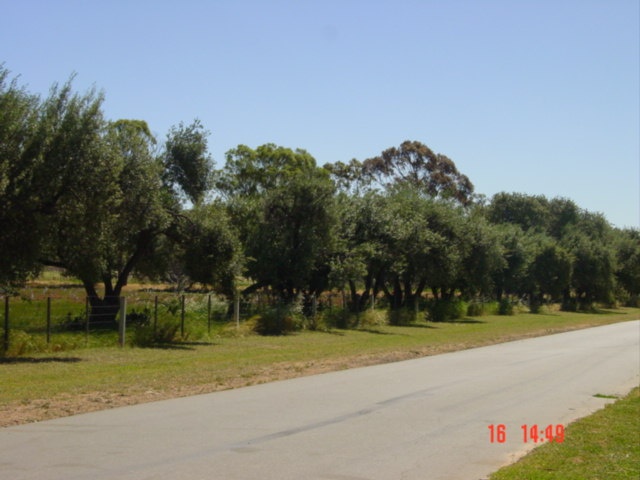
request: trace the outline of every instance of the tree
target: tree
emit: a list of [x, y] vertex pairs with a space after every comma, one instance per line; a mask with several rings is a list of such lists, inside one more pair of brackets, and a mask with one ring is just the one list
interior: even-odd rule
[[225, 167], [217, 173], [217, 188], [226, 201], [234, 224], [238, 226], [247, 261], [247, 274], [255, 281], [244, 293], [263, 287], [271, 287], [285, 302], [290, 302], [300, 295], [308, 296], [325, 288], [328, 281], [329, 265], [335, 227], [334, 208], [334, 185], [326, 171], [316, 166], [315, 159], [307, 152], [301, 149], [294, 150], [272, 144], [265, 144], [254, 149], [241, 145], [227, 153]]
[[[55, 209], [47, 220], [49, 231], [41, 263], [65, 268], [68, 273], [79, 278], [85, 287], [91, 306], [91, 320], [112, 323], [118, 310], [118, 298], [130, 275], [140, 260], [152, 252], [157, 237], [165, 232], [172, 221], [172, 207], [163, 191], [161, 179], [162, 166], [153, 155], [152, 149], [155, 142], [145, 122], [131, 121], [104, 122], [100, 117], [92, 127], [91, 135], [86, 135], [87, 147], [79, 151], [69, 135], [57, 143], [60, 149], [53, 156], [50, 151], [45, 154], [45, 163], [65, 170], [76, 161], [85, 168], [76, 167], [69, 174], [69, 179], [57, 200]], [[64, 114], [73, 118], [74, 108]], [[96, 287], [100, 282], [103, 288], [101, 293]], [[84, 114], [79, 110], [78, 114], [81, 119]], [[61, 131], [60, 136], [70, 132]]]
[[377, 296], [382, 289], [382, 284], [390, 259], [390, 253], [385, 247], [386, 217], [383, 213], [386, 202], [386, 197], [379, 192], [370, 191], [360, 196], [352, 195], [342, 192], [336, 197], [337, 225], [337, 234], [336, 245], [331, 263], [331, 271], [330, 276], [333, 286], [343, 290], [348, 287], [350, 295], [350, 306], [353, 311], [362, 311], [373, 296]]
[[487, 208], [487, 217], [490, 222], [497, 224], [506, 223], [518, 225], [526, 232], [531, 231], [546, 233], [549, 228], [550, 217], [549, 202], [544, 196], [535, 196], [517, 193], [510, 193], [502, 192], [493, 196], [490, 203]]
[[557, 300], [565, 296], [571, 285], [572, 261], [570, 254], [553, 239], [545, 234], [537, 234], [527, 237], [527, 248], [529, 252], [530, 263], [527, 267], [527, 272], [523, 283], [524, 291], [528, 294], [531, 310], [535, 312], [544, 301], [545, 296], [549, 296], [553, 300]]
[[526, 238], [524, 233], [519, 225], [509, 224], [500, 224], [496, 226], [498, 239], [502, 249], [504, 262], [502, 267], [493, 273], [493, 279], [495, 296], [498, 301], [502, 301], [503, 295], [524, 295], [528, 293], [524, 285], [528, 266], [531, 262], [530, 254], [533, 253], [526, 246]]
[[617, 263], [615, 275], [618, 283], [626, 293], [631, 296], [629, 303], [633, 304], [634, 300], [637, 305], [640, 301], [640, 231], [636, 229], [625, 229], [617, 231], [615, 243], [616, 247]]
[[179, 252], [179, 263], [184, 266], [185, 272], [193, 281], [206, 285], [210, 285], [230, 298], [235, 292], [237, 277], [241, 274], [244, 263], [236, 231], [231, 224], [224, 208], [219, 204], [211, 204], [196, 208], [187, 213], [188, 222], [184, 222], [183, 229], [176, 246]]
[[429, 222], [432, 208], [432, 201], [418, 193], [415, 188], [404, 188], [387, 195], [383, 215], [383, 223], [386, 227], [383, 233], [383, 246], [388, 260], [386, 271], [382, 277], [382, 288], [390, 302], [392, 308], [411, 307], [415, 308], [416, 302], [421, 296], [427, 285], [427, 266], [432, 255], [431, 250], [432, 246], [436, 241], [435, 234], [430, 228]]
[[216, 187], [226, 198], [259, 196], [273, 189], [285, 185], [293, 176], [317, 169], [315, 160], [307, 151], [300, 149], [294, 150], [272, 144], [265, 144], [254, 149], [241, 145], [227, 152], [225, 167], [217, 173]]
[[466, 216], [463, 225], [463, 236], [460, 242], [462, 254], [461, 274], [458, 281], [459, 289], [463, 297], [472, 298], [477, 296], [488, 297], [492, 294], [495, 286], [494, 279], [497, 272], [504, 270], [507, 264], [500, 239], [500, 232], [495, 226], [491, 225], [481, 216]]
[[606, 220], [602, 215], [585, 212], [581, 212], [575, 225], [566, 232], [562, 240], [562, 245], [571, 253], [573, 260], [573, 272], [571, 282], [571, 286], [575, 296], [575, 302], [569, 302], [568, 294], [564, 306], [573, 308], [575, 303], [578, 308], [590, 309], [595, 302], [610, 304], [614, 303], [615, 291], [616, 255], [613, 249], [615, 244], [613, 230]]
[[163, 180], [172, 190], [176, 196], [181, 196], [195, 204], [201, 203], [206, 193], [212, 188], [214, 180], [213, 169], [213, 162], [208, 152], [207, 138], [209, 134], [204, 128], [198, 119], [188, 125], [181, 123], [176, 127], [172, 127], [168, 133], [163, 159], [164, 165]]
[[39, 99], [18, 86], [16, 79], [9, 80], [9, 72], [0, 63], [0, 226], [0, 287], [10, 288], [23, 282], [28, 276], [38, 271], [38, 209], [34, 202], [34, 193], [29, 184], [37, 159], [26, 154], [30, 149], [34, 139], [38, 116]]
[[[199, 122], [172, 128], [168, 135], [164, 150], [157, 154], [156, 142], [145, 122], [140, 120], [106, 121], [102, 111], [103, 95], [92, 90], [82, 94], [73, 92], [71, 80], [61, 86], [54, 84], [48, 97], [41, 101], [8, 82], [6, 70], [0, 71], [0, 102], [4, 107], [0, 113], [0, 131], [3, 153], [0, 163], [0, 194], [3, 200], [0, 215], [2, 222], [0, 264], [2, 281], [22, 279], [41, 264], [61, 267], [82, 281], [90, 301], [92, 322], [100, 318], [112, 324], [118, 311], [118, 298], [134, 269], [143, 272], [161, 247], [186, 241], [180, 235], [189, 237], [192, 250], [208, 255], [198, 270], [192, 258], [188, 267], [199, 279], [219, 280], [219, 272], [231, 263], [227, 237], [215, 229], [225, 229], [222, 223], [214, 227], [195, 212], [192, 220], [184, 210], [182, 201], [201, 202], [211, 183], [211, 159], [207, 152], [206, 133]], [[211, 252], [219, 253], [219, 265], [211, 266]], [[31, 238], [15, 236], [22, 228]], [[22, 247], [15, 242], [19, 238], [25, 238]], [[213, 269], [206, 277], [205, 264]], [[183, 262], [191, 258], [186, 253]]]
[[286, 184], [275, 188], [266, 193], [261, 204], [261, 214], [247, 240], [247, 273], [261, 286], [268, 286], [278, 293], [285, 302], [291, 302], [301, 294], [307, 296], [320, 293], [326, 288], [335, 222], [333, 214], [333, 203], [334, 185], [326, 176], [311, 172], [294, 175]]
[[434, 198], [437, 197], [453, 199], [463, 205], [468, 205], [472, 201], [473, 185], [469, 179], [458, 171], [453, 161], [444, 155], [435, 153], [425, 145], [416, 141], [405, 141], [398, 148], [394, 147], [387, 149], [378, 156], [365, 160], [362, 165], [364, 175], [374, 177], [382, 186], [402, 185], [416, 188]]

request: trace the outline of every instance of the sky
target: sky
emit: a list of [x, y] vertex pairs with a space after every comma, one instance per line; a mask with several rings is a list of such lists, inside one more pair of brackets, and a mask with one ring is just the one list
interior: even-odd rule
[[218, 168], [224, 166], [225, 152], [241, 144], [254, 148], [266, 143], [308, 150], [319, 164], [370, 158], [406, 140], [417, 140], [452, 159], [474, 184], [476, 192], [490, 197], [501, 191], [570, 198], [582, 209], [603, 213], [615, 227], [640, 227], [640, 0], [179, 0], [102, 0], [0, 0], [0, 61], [29, 92], [46, 95], [53, 84], [66, 82], [75, 72], [74, 89], [82, 93], [93, 87], [105, 93], [104, 111], [108, 119], [143, 119], [162, 142], [171, 127], [198, 118], [210, 133], [209, 148]]

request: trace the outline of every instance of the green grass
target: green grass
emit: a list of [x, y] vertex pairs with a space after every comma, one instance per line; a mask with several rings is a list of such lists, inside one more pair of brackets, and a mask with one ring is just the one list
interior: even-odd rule
[[358, 330], [304, 331], [285, 336], [263, 337], [251, 334], [244, 328], [237, 332], [234, 324], [218, 325], [215, 333], [203, 340], [178, 343], [165, 348], [105, 347], [83, 348], [64, 352], [46, 352], [0, 362], [0, 408], [16, 403], [24, 404], [61, 395], [74, 395], [99, 392], [109, 395], [135, 395], [148, 391], [163, 392], [167, 395], [215, 390], [315, 372], [320, 364], [325, 371], [397, 359], [440, 353], [528, 337], [640, 318], [640, 310], [625, 308], [600, 314], [585, 314], [561, 312], [546, 314], [522, 314], [515, 316], [491, 316], [470, 318], [450, 323], [421, 323], [411, 326], [366, 325]]
[[565, 440], [562, 444], [550, 443], [537, 448], [518, 462], [502, 469], [490, 476], [491, 480], [625, 480], [640, 478], [640, 389], [636, 388], [626, 397], [587, 417], [570, 424], [565, 431]]

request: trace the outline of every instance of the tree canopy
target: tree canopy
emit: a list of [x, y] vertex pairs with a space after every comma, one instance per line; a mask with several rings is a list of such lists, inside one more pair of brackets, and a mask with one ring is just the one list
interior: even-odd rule
[[406, 141], [372, 158], [327, 164], [320, 168], [309, 151], [269, 143], [255, 147], [239, 145], [227, 152], [224, 165], [216, 169], [208, 149], [209, 133], [199, 120], [171, 127], [164, 142], [159, 142], [143, 119], [106, 120], [103, 109], [104, 94], [96, 91], [74, 92], [72, 79], [62, 85], [54, 84], [45, 98], [30, 94], [0, 66], [0, 283], [5, 289], [20, 284], [46, 266], [58, 266], [82, 281], [92, 305], [92, 313], [105, 312], [111, 321], [117, 311], [117, 299], [132, 273], [165, 279], [181, 277], [232, 296], [243, 276], [246, 293], [265, 288], [287, 303], [338, 288], [348, 294], [350, 308], [360, 312], [372, 297], [381, 298], [392, 309], [414, 309], [421, 301], [439, 305], [458, 300], [526, 301], [535, 309], [544, 302], [561, 302], [564, 308], [588, 308], [595, 303], [638, 302], [640, 295], [640, 235], [637, 229], [614, 229], [602, 215], [582, 210], [571, 199], [502, 192], [485, 202], [475, 195], [473, 185], [448, 156], [435, 152], [420, 141]]

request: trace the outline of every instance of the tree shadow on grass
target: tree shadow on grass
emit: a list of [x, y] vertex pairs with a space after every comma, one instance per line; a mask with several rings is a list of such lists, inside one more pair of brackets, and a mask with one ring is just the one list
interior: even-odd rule
[[480, 320], [469, 318], [462, 318], [464, 319], [451, 320], [435, 321], [431, 323], [440, 324], [484, 324], [488, 322]]
[[52, 363], [76, 363], [82, 361], [82, 359], [77, 357], [43, 357], [39, 358], [29, 357], [0, 357], [0, 364], [29, 364]]
[[376, 329], [374, 328], [366, 327], [364, 328], [356, 328], [355, 330], [359, 332], [363, 332], [368, 333], [383, 335], [394, 335], [394, 333], [392, 332], [387, 332]]
[[187, 342], [165, 343], [157, 343], [149, 345], [146, 345], [140, 348], [156, 349], [167, 350], [189, 350], [194, 351], [199, 346], [213, 346], [217, 344], [210, 342], [199, 342], [195, 341], [193, 342]]

